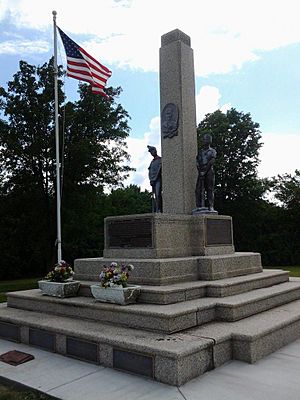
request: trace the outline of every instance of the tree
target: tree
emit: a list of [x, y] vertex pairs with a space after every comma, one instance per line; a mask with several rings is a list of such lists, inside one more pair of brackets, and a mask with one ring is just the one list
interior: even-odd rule
[[198, 139], [200, 144], [202, 135], [208, 133], [212, 135], [213, 139], [212, 147], [216, 148], [217, 156], [214, 169], [216, 182], [215, 191], [215, 208], [222, 214], [233, 216], [235, 245], [237, 250], [260, 250], [260, 245], [258, 238], [262, 238], [265, 227], [264, 218], [260, 220], [256, 217], [265, 215], [268, 205], [263, 199], [263, 195], [269, 187], [268, 181], [259, 179], [257, 172], [257, 167], [259, 163], [259, 150], [262, 145], [260, 141], [261, 137], [258, 123], [253, 122], [249, 113], [245, 114], [233, 108], [224, 113], [219, 110], [205, 117], [198, 127]]
[[110, 88], [108, 92], [111, 100], [107, 101], [92, 93], [87, 85], [79, 85], [79, 92], [80, 98], [76, 103], [66, 103], [65, 130], [65, 143], [64, 172], [62, 206], [62, 217], [63, 225], [62, 236], [64, 240], [64, 254], [70, 259], [81, 257], [91, 257], [100, 256], [103, 245], [103, 219], [106, 215], [103, 210], [106, 198], [103, 194], [104, 187], [112, 188], [121, 184], [122, 180], [128, 176], [128, 172], [132, 170], [126, 163], [130, 159], [127, 153], [125, 140], [129, 133], [129, 129], [127, 121], [129, 117], [127, 113], [120, 104], [115, 104], [114, 99], [120, 94], [121, 88], [114, 89]]
[[110, 215], [127, 215], [134, 214], [151, 213], [152, 206], [151, 202], [152, 196], [150, 192], [146, 190], [142, 193], [140, 187], [135, 185], [131, 185], [125, 188], [119, 188], [112, 191], [107, 200], [109, 205], [110, 211]]
[[[55, 176], [54, 98], [53, 71], [53, 59], [38, 68], [21, 60], [19, 70], [8, 84], [7, 90], [0, 88], [0, 106], [4, 115], [0, 122], [0, 196], [2, 220], [0, 231], [2, 262], [2, 274], [18, 276], [27, 272], [33, 274], [38, 273], [56, 260], [54, 245], [56, 235]], [[89, 235], [82, 237], [88, 231], [93, 232], [100, 223], [92, 208], [102, 202], [104, 187], [120, 185], [130, 170], [125, 140], [129, 132], [127, 112], [116, 101], [121, 89], [109, 88], [109, 101], [91, 93], [86, 85], [79, 85], [79, 101], [66, 103], [62, 90], [62, 80], [58, 79], [61, 144], [64, 150], [63, 166], [64, 174], [62, 204], [63, 220], [63, 234], [69, 234], [65, 249], [69, 257], [73, 258], [80, 254], [84, 245], [89, 241], [91, 249], [96, 245]], [[59, 79], [63, 70], [59, 67]], [[63, 127], [66, 134], [62, 135]]]
[[300, 228], [299, 224], [300, 218], [300, 170], [296, 170], [294, 175], [288, 174], [280, 175], [273, 180], [275, 198], [280, 201], [281, 209], [279, 224], [277, 228], [280, 232], [280, 247], [284, 264], [291, 265], [300, 265]]
[[300, 214], [300, 170], [296, 170], [293, 176], [290, 174], [278, 175], [278, 177], [274, 179], [273, 184], [274, 186], [275, 196], [280, 202], [285, 210], [289, 210], [290, 212]]
[[232, 108], [224, 114], [219, 110], [211, 114], [207, 114], [205, 118], [201, 121], [198, 127], [198, 134], [199, 144], [201, 136], [207, 133], [211, 134], [213, 138], [213, 146], [217, 151], [217, 156], [215, 166], [216, 185], [215, 190], [216, 204], [216, 208], [225, 209], [238, 199], [243, 201], [247, 199], [252, 201], [260, 198], [265, 190], [264, 182], [258, 179], [257, 172], [257, 167], [259, 163], [259, 150], [262, 145], [260, 141], [261, 137], [258, 123], [253, 122], [249, 113], [245, 114]]
[[[21, 60], [19, 70], [8, 84], [8, 90], [0, 88], [1, 107], [7, 120], [1, 121], [0, 142], [0, 175], [3, 181], [1, 189], [3, 219], [4, 223], [1, 228], [1, 233], [6, 239], [5, 243], [1, 241], [3, 260], [2, 274], [6, 269], [11, 276], [18, 276], [24, 268], [32, 269], [34, 275], [38, 266], [33, 263], [39, 264], [39, 268], [45, 268], [51, 254], [55, 236], [53, 201], [54, 159], [53, 110], [53, 80], [49, 76], [53, 68], [50, 61], [41, 67], [35, 67]], [[59, 80], [59, 100], [63, 102], [63, 95], [61, 89], [61, 84]], [[8, 246], [3, 245], [8, 242]]]
[[110, 97], [109, 101], [105, 100], [100, 96], [94, 95], [86, 84], [80, 84], [79, 89], [80, 100], [74, 103], [70, 102], [66, 104], [65, 113], [65, 139], [64, 146], [65, 150], [64, 177], [65, 183], [79, 185], [91, 185], [94, 187], [102, 188], [105, 186], [115, 186], [128, 176], [128, 172], [133, 169], [128, 166], [123, 163], [130, 159], [126, 151], [126, 144], [125, 140], [129, 133], [128, 121], [129, 115], [120, 104], [115, 104], [115, 98], [119, 96], [121, 89], [119, 88], [115, 89], [109, 88], [108, 93]]

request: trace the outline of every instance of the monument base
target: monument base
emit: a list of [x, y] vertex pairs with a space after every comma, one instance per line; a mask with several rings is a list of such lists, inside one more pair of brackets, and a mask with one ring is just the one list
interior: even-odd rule
[[138, 258], [142, 259], [155, 258], [167, 258], [232, 254], [234, 253], [232, 219], [230, 216], [218, 215], [195, 215], [157, 214], [153, 213], [112, 217], [105, 218], [105, 248], [103, 254], [105, 258]]
[[242, 253], [208, 256], [202, 256], [148, 259], [136, 258], [91, 258], [75, 260], [75, 273], [76, 279], [85, 280], [98, 280], [99, 275], [102, 270], [104, 265], [108, 266], [112, 261], [122, 264], [133, 264], [135, 268], [130, 275], [130, 282], [135, 284], [152, 285], [166, 285], [190, 281], [205, 280], [210, 281], [262, 272], [261, 258], [259, 253]]

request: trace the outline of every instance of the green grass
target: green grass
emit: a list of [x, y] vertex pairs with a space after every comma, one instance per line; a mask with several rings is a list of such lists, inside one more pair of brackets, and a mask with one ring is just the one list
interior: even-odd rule
[[300, 266], [283, 266], [279, 267], [272, 267], [275, 269], [281, 269], [286, 270], [291, 272], [288, 274], [292, 277], [300, 277]]
[[13, 384], [8, 384], [0, 383], [0, 400], [47, 400], [54, 399], [54, 398], [47, 395], [28, 388], [17, 386], [11, 385]]
[[33, 289], [38, 287], [37, 281], [40, 280], [37, 278], [32, 278], [28, 279], [22, 279], [6, 281], [1, 281], [0, 284], [0, 302], [4, 302], [6, 301], [6, 297], [5, 293], [8, 292], [22, 290], [26, 290]]

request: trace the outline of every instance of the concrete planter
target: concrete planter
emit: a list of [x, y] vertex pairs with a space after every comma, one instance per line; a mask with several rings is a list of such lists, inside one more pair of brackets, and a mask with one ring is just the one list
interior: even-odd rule
[[79, 281], [75, 281], [59, 282], [43, 281], [43, 280], [38, 282], [40, 290], [41, 290], [44, 295], [52, 296], [61, 298], [72, 297], [76, 296], [79, 289], [80, 283]]
[[131, 285], [126, 287], [122, 287], [121, 285], [117, 285], [113, 287], [109, 287], [105, 288], [98, 285], [90, 285], [91, 291], [93, 296], [97, 301], [113, 303], [117, 304], [124, 305], [135, 303], [137, 298], [140, 293], [140, 286], [135, 285]]

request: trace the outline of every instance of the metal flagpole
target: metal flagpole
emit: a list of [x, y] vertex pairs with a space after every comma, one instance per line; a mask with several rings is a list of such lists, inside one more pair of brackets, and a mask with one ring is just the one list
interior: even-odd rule
[[62, 260], [61, 237], [61, 201], [60, 178], [60, 171], [59, 148], [59, 135], [58, 112], [58, 78], [57, 55], [57, 38], [56, 19], [57, 11], [52, 11], [53, 16], [54, 38], [54, 82], [55, 104], [55, 131], [56, 153], [56, 181], [57, 213], [57, 237], [56, 241], [57, 247], [57, 254], [58, 264]]

